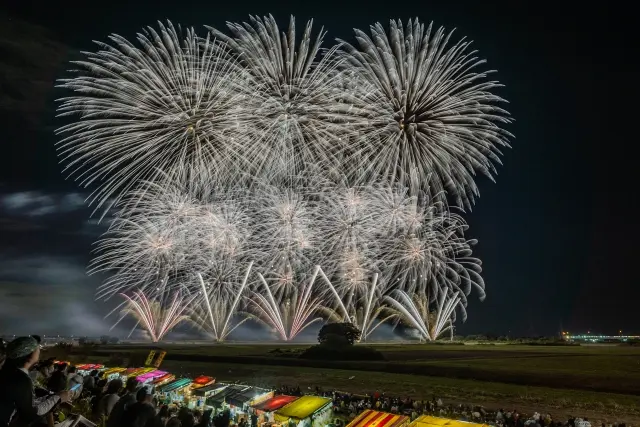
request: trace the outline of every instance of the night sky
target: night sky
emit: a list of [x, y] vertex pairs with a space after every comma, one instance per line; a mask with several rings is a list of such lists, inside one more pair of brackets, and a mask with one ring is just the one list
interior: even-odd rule
[[368, 29], [368, 24], [415, 17], [457, 30], [457, 36], [468, 36], [506, 87], [499, 93], [511, 102], [508, 108], [517, 121], [507, 129], [517, 136], [506, 155], [495, 184], [479, 177], [481, 196], [474, 210], [466, 215], [470, 225], [468, 235], [479, 240], [475, 255], [483, 259], [488, 298], [483, 302], [470, 297], [468, 322], [457, 329], [462, 334], [487, 333], [521, 335], [556, 335], [561, 327], [573, 332], [640, 332], [640, 318], [637, 307], [640, 294], [636, 276], [637, 243], [640, 239], [636, 164], [638, 77], [636, 25], [623, 9], [614, 12], [601, 5], [594, 8], [562, 6], [562, 2], [491, 2], [469, 1], [441, 2], [365, 2], [283, 1], [118, 2], [59, 2], [55, 9], [41, 1], [5, 0], [0, 7], [0, 138], [3, 148], [0, 158], [0, 333], [46, 333], [103, 334], [113, 321], [103, 319], [109, 307], [92, 299], [99, 277], [86, 277], [85, 270], [93, 243], [102, 230], [82, 202], [88, 191], [64, 179], [54, 150], [55, 100], [65, 93], [53, 87], [56, 78], [64, 77], [69, 61], [80, 57], [80, 50], [94, 50], [91, 40], [104, 40], [112, 32], [131, 38], [143, 27], [165, 19], [201, 30], [208, 24], [222, 29], [225, 21], [247, 20], [249, 14], [273, 14], [283, 27], [293, 13], [300, 23], [310, 17], [328, 30], [325, 47], [336, 38], [352, 39], [352, 28]]

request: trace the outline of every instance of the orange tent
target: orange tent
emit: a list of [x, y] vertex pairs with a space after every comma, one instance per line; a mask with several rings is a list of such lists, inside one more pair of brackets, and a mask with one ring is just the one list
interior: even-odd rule
[[366, 410], [353, 420], [353, 421], [349, 423], [347, 427], [403, 427], [409, 424], [410, 417], [372, 410]]

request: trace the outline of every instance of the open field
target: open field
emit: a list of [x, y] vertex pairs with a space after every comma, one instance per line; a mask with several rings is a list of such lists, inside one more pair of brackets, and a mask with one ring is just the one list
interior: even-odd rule
[[[515, 407], [522, 412], [546, 410], [558, 415], [586, 415], [593, 419], [640, 423], [640, 348], [611, 346], [557, 347], [542, 346], [374, 345], [387, 358], [386, 362], [345, 362], [300, 360], [292, 357], [277, 357], [271, 352], [277, 348], [291, 353], [307, 346], [270, 344], [266, 345], [162, 345], [168, 353], [163, 367], [186, 375], [204, 373], [216, 376], [221, 381], [241, 381], [258, 385], [298, 384], [302, 387], [322, 387], [362, 393], [382, 390], [389, 394], [419, 398], [430, 398], [434, 395], [449, 401], [481, 404], [490, 407]], [[149, 346], [118, 345], [91, 350], [91, 355], [81, 352], [75, 356], [83, 359], [99, 357], [104, 360], [114, 354], [127, 354], [148, 351]]]

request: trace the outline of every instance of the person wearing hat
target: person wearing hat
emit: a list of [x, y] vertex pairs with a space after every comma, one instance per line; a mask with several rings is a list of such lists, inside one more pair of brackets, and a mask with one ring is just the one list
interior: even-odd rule
[[36, 339], [29, 337], [18, 337], [6, 345], [6, 360], [0, 372], [0, 427], [13, 426], [27, 426], [38, 419], [49, 411], [59, 402], [69, 402], [69, 392], [63, 392], [36, 400], [34, 398], [34, 387], [29, 374], [29, 369], [38, 361], [40, 353], [40, 346]]

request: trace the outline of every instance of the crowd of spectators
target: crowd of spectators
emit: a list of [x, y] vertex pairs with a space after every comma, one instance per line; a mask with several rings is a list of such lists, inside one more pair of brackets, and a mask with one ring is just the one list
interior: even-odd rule
[[[421, 415], [428, 415], [502, 427], [599, 427], [598, 425], [594, 425], [586, 418], [570, 417], [566, 419], [555, 418], [549, 413], [537, 413], [526, 415], [515, 409], [509, 410], [502, 409], [496, 410], [488, 410], [481, 406], [477, 406], [458, 404], [445, 404], [441, 398], [433, 397], [429, 400], [416, 400], [409, 398], [392, 397], [380, 392], [360, 395], [337, 391], [326, 391], [316, 387], [312, 393], [332, 399], [335, 413], [341, 415], [343, 419], [349, 420], [354, 418], [365, 409], [371, 409], [405, 415], [414, 420]], [[303, 394], [299, 386], [279, 386], [278, 393], [296, 396]], [[609, 424], [600, 423], [600, 427], [626, 427], [625, 423]]]

